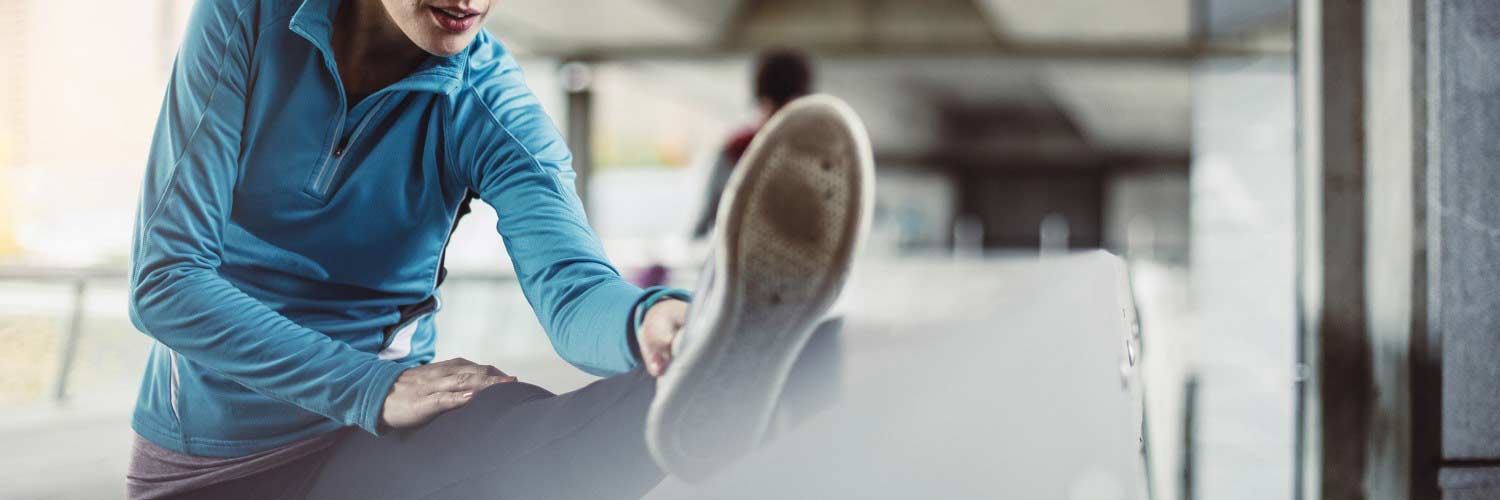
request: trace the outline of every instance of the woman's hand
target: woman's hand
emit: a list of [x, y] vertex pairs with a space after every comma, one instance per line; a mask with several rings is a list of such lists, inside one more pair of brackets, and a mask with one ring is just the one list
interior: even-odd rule
[[666, 370], [672, 361], [671, 347], [685, 323], [688, 303], [682, 301], [669, 299], [657, 303], [648, 310], [637, 333], [637, 343], [648, 373], [659, 378]]
[[470, 401], [475, 393], [494, 384], [515, 381], [515, 377], [507, 375], [493, 366], [476, 364], [465, 359], [459, 358], [407, 369], [400, 374], [386, 397], [381, 416], [381, 427], [400, 429], [421, 425], [442, 413], [462, 406]]

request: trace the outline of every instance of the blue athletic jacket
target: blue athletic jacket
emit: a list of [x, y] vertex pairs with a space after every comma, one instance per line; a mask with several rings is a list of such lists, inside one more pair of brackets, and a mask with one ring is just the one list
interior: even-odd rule
[[602, 375], [626, 372], [635, 366], [628, 323], [645, 292], [622, 280], [605, 256], [576, 195], [568, 148], [525, 84], [517, 63], [494, 37], [484, 32], [462, 54], [431, 60], [405, 79], [358, 102], [346, 102], [329, 39], [338, 0], [199, 0], [194, 9], [170, 79], [149, 156], [133, 238], [130, 311], [134, 325], [155, 340], [133, 417], [133, 430], [154, 443], [176, 452], [215, 457], [243, 456], [348, 425], [375, 433], [385, 395], [402, 369], [432, 361], [437, 284], [446, 240], [462, 199], [471, 191], [499, 212], [499, 227], [524, 293], [561, 356], [586, 371]]

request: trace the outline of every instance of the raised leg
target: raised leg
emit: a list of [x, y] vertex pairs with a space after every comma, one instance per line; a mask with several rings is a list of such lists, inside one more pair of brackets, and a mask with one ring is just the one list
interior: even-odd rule
[[462, 408], [442, 415], [422, 427], [378, 437], [352, 432], [333, 451], [311, 488], [308, 498], [319, 500], [385, 498], [435, 499], [512, 498], [523, 499], [635, 499], [650, 491], [664, 476], [649, 456], [642, 431], [647, 408], [655, 392], [656, 380], [640, 370], [599, 381], [569, 394], [555, 395], [539, 387], [523, 383], [498, 384], [476, 395], [475, 400]]

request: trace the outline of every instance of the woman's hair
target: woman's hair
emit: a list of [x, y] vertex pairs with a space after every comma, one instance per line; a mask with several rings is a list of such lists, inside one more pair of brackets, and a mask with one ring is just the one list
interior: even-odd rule
[[765, 52], [759, 56], [756, 67], [755, 88], [755, 96], [769, 101], [778, 108], [799, 97], [809, 94], [812, 88], [813, 78], [812, 71], [808, 58], [801, 52], [788, 49], [778, 49]]

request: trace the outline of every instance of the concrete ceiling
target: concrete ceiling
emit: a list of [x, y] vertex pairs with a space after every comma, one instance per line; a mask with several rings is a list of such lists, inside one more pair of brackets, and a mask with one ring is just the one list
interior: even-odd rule
[[[939, 42], [986, 42], [999, 39], [1014, 43], [1186, 43], [1193, 31], [1193, 0], [709, 0], [505, 0], [491, 22], [494, 30], [521, 38], [541, 51], [553, 53], [567, 48], [621, 46], [720, 46], [735, 42], [738, 36], [754, 42], [776, 41], [804, 45], [826, 42], [841, 45], [870, 36], [904, 42], [911, 38]], [[1274, 14], [1287, 12], [1289, 0], [1213, 0], [1214, 12], [1203, 19], [1218, 31], [1253, 25]]]
[[[1195, 53], [1192, 0], [588, 0], [505, 0], [489, 27], [519, 52], [555, 57], [605, 52], [604, 60], [658, 57], [671, 66], [684, 62], [703, 67], [705, 77], [663, 83], [704, 86], [710, 92], [688, 92], [694, 95], [713, 95], [713, 90], [744, 85], [745, 49], [769, 45], [810, 46], [818, 57], [821, 90], [842, 95], [864, 113], [879, 148], [904, 155], [943, 147], [941, 107], [959, 105], [983, 109], [1043, 102], [1055, 104], [1071, 117], [1089, 145], [1102, 149], [1185, 155], [1190, 143], [1191, 68]], [[1207, 15], [1208, 29], [1247, 31], [1286, 11], [1289, 0], [1233, 0], [1234, 8]], [[677, 76], [694, 70], [676, 67]], [[745, 104], [719, 101], [718, 107]]]
[[992, 45], [998, 42], [998, 38], [985, 12], [970, 0], [760, 0], [742, 3], [739, 16], [726, 32], [726, 40], [733, 44], [755, 47], [792, 43], [806, 47], [966, 47]]
[[1047, 1], [1025, 0], [978, 0], [978, 4], [987, 10], [994, 21], [996, 30], [1013, 39], [1032, 41], [1067, 42], [1186, 42], [1191, 32], [1190, 0], [1051, 0]]
[[[549, 51], [564, 47], [701, 44], [716, 38], [727, 15], [735, 6], [735, 2], [703, 0], [700, 6], [689, 8], [694, 3], [669, 0], [503, 0], [491, 20], [490, 28], [504, 40], [530, 51]], [[718, 6], [717, 10], [707, 10], [708, 6]]]

